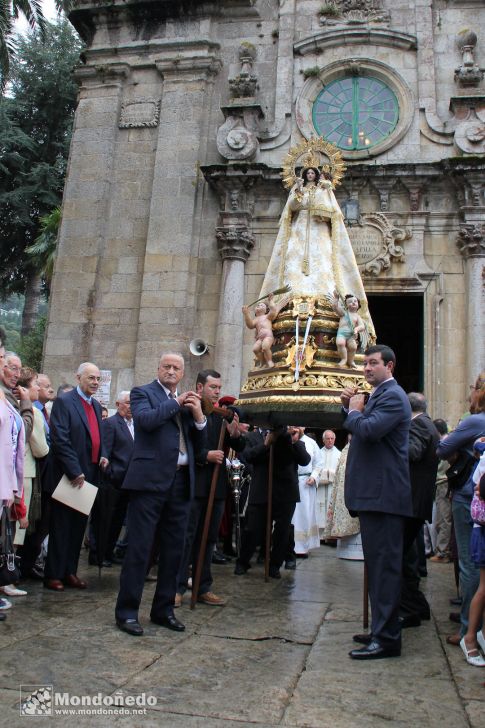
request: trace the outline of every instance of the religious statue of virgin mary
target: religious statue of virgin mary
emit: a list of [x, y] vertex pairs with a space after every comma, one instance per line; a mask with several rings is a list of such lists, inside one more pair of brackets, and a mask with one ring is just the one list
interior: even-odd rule
[[[264, 296], [286, 285], [292, 288], [292, 296], [303, 296], [321, 299], [332, 299], [336, 290], [343, 301], [349, 293], [360, 301], [361, 314], [370, 335], [375, 333], [369, 313], [363, 284], [341, 210], [334, 194], [334, 187], [339, 184], [345, 168], [339, 151], [335, 146], [320, 138], [313, 138], [290, 149], [283, 166], [283, 182], [290, 192], [279, 222], [279, 229], [260, 294]], [[322, 157], [329, 162], [323, 163]], [[297, 173], [299, 159], [300, 167]]]

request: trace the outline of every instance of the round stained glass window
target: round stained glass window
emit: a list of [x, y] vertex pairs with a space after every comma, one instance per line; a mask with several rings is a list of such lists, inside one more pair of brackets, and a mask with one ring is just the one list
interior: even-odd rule
[[328, 84], [318, 95], [313, 105], [313, 124], [319, 135], [343, 150], [354, 151], [369, 149], [387, 138], [396, 127], [399, 119], [399, 108], [397, 99], [394, 93], [386, 84], [374, 77], [353, 76], [336, 80]]

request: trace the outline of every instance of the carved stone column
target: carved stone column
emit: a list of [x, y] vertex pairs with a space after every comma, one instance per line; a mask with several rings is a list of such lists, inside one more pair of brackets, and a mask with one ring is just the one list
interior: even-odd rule
[[475, 381], [478, 371], [483, 368], [484, 358], [485, 324], [484, 316], [485, 306], [485, 223], [483, 214], [479, 219], [471, 220], [472, 215], [467, 215], [467, 222], [461, 223], [457, 242], [459, 249], [465, 260], [466, 287], [467, 295], [466, 326], [467, 358], [466, 356], [468, 381], [470, 383]]
[[243, 337], [243, 318], [241, 310], [244, 303], [244, 278], [245, 264], [254, 245], [254, 239], [249, 230], [250, 213], [246, 211], [229, 211], [220, 213], [220, 224], [216, 229], [217, 246], [223, 262], [221, 282], [218, 327], [217, 328], [215, 358], [216, 368], [221, 374], [225, 393], [237, 396], [240, 390]]

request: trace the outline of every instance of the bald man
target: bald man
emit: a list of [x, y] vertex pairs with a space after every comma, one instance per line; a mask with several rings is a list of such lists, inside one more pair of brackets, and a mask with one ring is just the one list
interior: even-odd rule
[[320, 539], [324, 539], [324, 535], [327, 521], [327, 512], [332, 492], [335, 475], [341, 452], [335, 445], [336, 436], [334, 431], [330, 430], [325, 430], [322, 437], [323, 441], [323, 446], [321, 449], [321, 456], [320, 460], [321, 464], [320, 476], [318, 481], [317, 496], [317, 517], [319, 529]]
[[[105, 467], [109, 463], [104, 456], [101, 434], [101, 406], [94, 398], [101, 380], [99, 368], [94, 363], [86, 362], [80, 365], [76, 374], [78, 383], [76, 388], [55, 400], [50, 417], [51, 448], [50, 453], [48, 491], [53, 493], [62, 476], [66, 475], [73, 488], [82, 488], [85, 481], [97, 485], [99, 481], [100, 467]], [[79, 556], [87, 520], [87, 516], [52, 499], [47, 562], [46, 562], [44, 586], [54, 591], [63, 591], [66, 586], [85, 590], [87, 584], [77, 576]]]

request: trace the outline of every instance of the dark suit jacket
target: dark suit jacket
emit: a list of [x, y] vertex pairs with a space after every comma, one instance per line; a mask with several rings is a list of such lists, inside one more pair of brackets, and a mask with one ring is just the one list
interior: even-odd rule
[[436, 478], [439, 459], [435, 452], [439, 441], [439, 434], [429, 416], [424, 413], [412, 419], [409, 436], [409, 453], [411, 486], [414, 517], [424, 521], [428, 519], [431, 523], [433, 503], [436, 489]]
[[[283, 433], [274, 444], [273, 503], [299, 502], [300, 498], [298, 482], [298, 465], [307, 465], [311, 459], [302, 440], [292, 444], [290, 433]], [[247, 441], [244, 453], [244, 459], [253, 465], [253, 472], [248, 504], [267, 504], [268, 484], [269, 452], [270, 448], [264, 444], [264, 437], [258, 430], [246, 435]]]
[[130, 397], [131, 408], [134, 424], [135, 439], [133, 453], [122, 487], [122, 489], [152, 491], [166, 491], [171, 487], [176, 470], [179, 451], [179, 430], [175, 417], [180, 411], [187, 448], [190, 480], [190, 498], [194, 495], [195, 480], [194, 465], [194, 442], [198, 449], [204, 446], [206, 439], [205, 429], [198, 431], [190, 413], [179, 405], [176, 400], [169, 399], [159, 382], [155, 380], [149, 384], [132, 389]]
[[[209, 450], [214, 450], [218, 449], [219, 439], [223, 421], [221, 416], [215, 413], [211, 413], [207, 419], [207, 433], [206, 442], [203, 448], [196, 450], [195, 455], [196, 466], [195, 473], [195, 498], [207, 498], [209, 494], [211, 482], [214, 470], [215, 464], [207, 462], [207, 457]], [[227, 469], [224, 461], [220, 467], [215, 496], [216, 499], [221, 500], [225, 499], [227, 493], [228, 483]], [[244, 437], [240, 436], [232, 438], [226, 433], [224, 440], [223, 449], [227, 450], [231, 448], [237, 452], [241, 452], [245, 448], [246, 441]]]
[[[64, 474], [71, 480], [83, 473], [88, 481], [98, 481], [99, 471], [98, 466], [91, 462], [92, 444], [87, 417], [76, 388], [54, 401], [50, 417], [50, 430], [51, 446], [48, 458], [49, 460], [46, 476], [43, 480], [43, 488], [51, 494], [55, 489], [59, 481]], [[101, 419], [101, 405], [93, 399], [93, 405], [98, 423], [101, 441], [99, 458], [105, 456], [103, 445]]]
[[122, 484], [128, 468], [132, 455], [134, 447], [134, 440], [123, 417], [117, 412], [112, 416], [102, 421], [102, 425], [105, 454], [109, 461], [109, 465], [105, 473], [106, 476], [115, 487], [120, 488]]
[[346, 418], [344, 426], [352, 435], [346, 466], [345, 483], [345, 503], [350, 512], [371, 511], [412, 517], [412, 507], [408, 455], [409, 433], [411, 418], [411, 408], [406, 394], [393, 378], [383, 383], [369, 399], [362, 413], [353, 410]]

